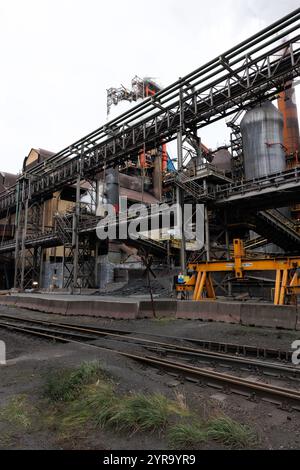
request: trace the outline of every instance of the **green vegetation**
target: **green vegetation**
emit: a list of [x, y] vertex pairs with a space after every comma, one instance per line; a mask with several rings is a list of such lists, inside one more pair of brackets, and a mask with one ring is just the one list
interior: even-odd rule
[[91, 362], [85, 362], [74, 370], [68, 370], [52, 371], [47, 375], [44, 393], [44, 396], [52, 402], [69, 402], [80, 396], [85, 385], [92, 383], [98, 379], [98, 378], [103, 376], [103, 372], [100, 363], [96, 361]]
[[113, 384], [98, 380], [95, 385], [86, 386], [82, 392], [82, 396], [78, 399], [69, 404], [69, 405], [65, 411], [62, 421], [62, 428], [75, 428], [88, 421], [93, 421], [96, 426], [103, 427], [110, 418], [114, 407], [117, 402], [117, 398], [114, 392]]
[[197, 448], [201, 444], [207, 441], [208, 439], [207, 433], [203, 426], [196, 423], [181, 423], [171, 427], [168, 433], [168, 440], [172, 447], [180, 449], [187, 448]]
[[5, 405], [0, 408], [0, 420], [10, 424], [17, 428], [26, 429], [31, 426], [31, 417], [30, 417], [32, 410], [28, 403], [27, 399], [25, 395], [16, 395]]
[[0, 436], [0, 449], [6, 449], [11, 445], [12, 439], [12, 433], [10, 432], [2, 432]]
[[167, 441], [171, 447], [179, 449], [196, 449], [214, 440], [224, 446], [235, 448], [250, 448], [258, 441], [256, 435], [248, 426], [238, 423], [223, 415], [199, 419], [197, 412], [191, 412], [186, 402], [186, 397], [178, 391], [172, 400], [159, 393], [150, 394], [136, 393], [125, 394], [118, 392], [117, 387], [106, 375], [98, 361], [84, 363], [72, 370], [53, 371], [48, 375], [43, 392], [45, 399], [41, 400], [37, 408], [33, 408], [25, 395], [18, 395], [14, 397], [4, 406], [0, 407], [0, 423], [7, 434], [0, 437], [0, 446], [8, 447], [10, 438], [14, 436], [15, 431], [28, 432], [36, 432], [42, 429], [47, 431], [51, 430], [60, 442], [77, 442], [91, 432], [96, 432], [100, 429], [107, 429], [131, 435], [138, 432], [155, 433], [159, 436], [167, 437]]
[[132, 433], [139, 431], [160, 431], [164, 429], [172, 416], [186, 416], [190, 413], [179, 399], [175, 400], [170, 400], [160, 394], [149, 395], [139, 394], [135, 394], [121, 397], [116, 394], [112, 384], [99, 381], [95, 386], [86, 388], [81, 399], [73, 402], [67, 411], [63, 421], [64, 427], [73, 427], [83, 423], [89, 420], [93, 421], [96, 427], [103, 427], [107, 426], [115, 429], [118, 431], [126, 431]]
[[160, 394], [149, 395], [138, 394], [123, 398], [123, 400], [113, 407], [111, 416], [107, 423], [112, 425], [119, 430], [125, 430], [130, 432], [143, 431], [162, 431], [166, 426], [170, 417], [174, 414], [181, 414], [186, 411], [181, 410], [174, 401], [169, 400], [164, 396]]
[[256, 442], [256, 436], [250, 428], [236, 422], [225, 416], [218, 417], [202, 422], [188, 409], [184, 395], [177, 394], [173, 401], [161, 394], [148, 394], [136, 393], [121, 396], [116, 392], [114, 384], [106, 378], [98, 362], [84, 363], [78, 368], [72, 371], [64, 371], [50, 375], [47, 380], [45, 396], [53, 403], [65, 402], [64, 410], [57, 408], [58, 417], [54, 417], [54, 421], [61, 423], [58, 427], [62, 433], [73, 432], [81, 428], [85, 424], [89, 423], [94, 429], [107, 427], [119, 432], [124, 432], [132, 434], [139, 432], [167, 432], [168, 441], [172, 447], [181, 448], [196, 448], [206, 442], [214, 440], [226, 446], [241, 448], [251, 447]]
[[226, 416], [213, 419], [209, 424], [208, 429], [208, 437], [221, 443], [227, 446], [238, 448], [248, 448], [255, 444], [257, 437], [255, 433], [248, 426], [240, 424]]
[[203, 423], [190, 423], [184, 424], [180, 423], [170, 428], [168, 435], [168, 439], [172, 447], [181, 448], [196, 448], [203, 443], [210, 440], [214, 440], [226, 446], [233, 448], [251, 448], [257, 441], [257, 435], [247, 426], [234, 421], [228, 417], [222, 416]]

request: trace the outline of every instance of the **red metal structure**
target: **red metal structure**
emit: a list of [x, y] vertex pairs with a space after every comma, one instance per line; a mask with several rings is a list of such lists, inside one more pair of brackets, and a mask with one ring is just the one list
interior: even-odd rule
[[[299, 166], [300, 146], [299, 125], [295, 89], [292, 81], [286, 82], [286, 89], [278, 95], [278, 107], [283, 116], [284, 123], [283, 134], [283, 141], [286, 153], [286, 159], [287, 169], [291, 169]], [[298, 204], [290, 209], [293, 214], [293, 218], [300, 221], [300, 206]]]
[[287, 164], [288, 168], [292, 168], [298, 165], [299, 157], [300, 143], [299, 130], [298, 115], [297, 110], [295, 90], [293, 83], [289, 82], [285, 91], [281, 92], [278, 99], [278, 107], [281, 112], [283, 116], [284, 122], [284, 127], [283, 131], [284, 143], [287, 153]]

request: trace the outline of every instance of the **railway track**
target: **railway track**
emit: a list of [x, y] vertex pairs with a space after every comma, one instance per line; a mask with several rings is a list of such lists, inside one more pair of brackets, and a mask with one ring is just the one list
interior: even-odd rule
[[199, 367], [194, 365], [145, 354], [134, 354], [117, 349], [114, 345], [102, 346], [93, 342], [101, 337], [107, 336], [110, 338], [132, 343], [136, 345], [141, 345], [159, 354], [168, 354], [186, 357], [200, 357], [210, 358], [219, 362], [226, 361], [230, 363], [234, 361], [245, 366], [251, 361], [251, 367], [259, 368], [282, 374], [284, 377], [299, 376], [300, 370], [289, 366], [262, 361], [252, 360], [183, 346], [159, 342], [143, 338], [130, 337], [123, 333], [111, 333], [106, 330], [83, 328], [67, 324], [12, 317], [8, 320], [7, 316], [4, 322], [0, 317], [0, 327], [16, 332], [28, 334], [44, 339], [69, 343], [74, 343], [120, 355], [152, 367], [169, 371], [181, 380], [190, 380], [199, 385], [205, 385], [223, 390], [228, 393], [233, 393], [241, 395], [249, 399], [255, 400], [259, 397], [264, 400], [286, 409], [300, 411], [300, 394], [298, 390], [262, 383], [231, 375]]
[[[292, 351], [278, 349], [266, 348], [248, 345], [240, 345], [240, 344], [211, 341], [199, 339], [158, 334], [154, 333], [148, 333], [103, 327], [99, 328], [94, 326], [77, 324], [72, 324], [64, 322], [53, 322], [45, 320], [27, 319], [23, 319], [24, 322], [49, 325], [60, 325], [68, 327], [79, 328], [81, 331], [87, 329], [91, 332], [102, 334], [100, 335], [109, 334], [128, 335], [135, 334], [148, 337], [163, 338], [169, 340], [173, 340], [177, 343], [183, 343], [183, 342], [195, 344], [201, 349], [219, 353], [230, 354], [236, 356], [251, 357], [259, 359], [273, 359], [287, 363], [291, 363]], [[0, 318], [15, 320], [21, 320], [21, 317], [18, 317], [10, 315], [1, 314]]]
[[[132, 344], [139, 345], [161, 356], [179, 356], [189, 361], [207, 363], [214, 365], [221, 365], [225, 367], [236, 368], [246, 371], [253, 371], [267, 376], [279, 378], [296, 379], [300, 380], [300, 368], [284, 365], [279, 363], [263, 361], [209, 350], [204, 350], [200, 348], [193, 348], [180, 344], [167, 343], [140, 337], [132, 336], [128, 335], [132, 332], [118, 330], [93, 328], [84, 326], [71, 325], [66, 323], [54, 322], [1, 315], [0, 318], [0, 327], [12, 329], [17, 325], [27, 333], [34, 332], [47, 334], [54, 333], [57, 338], [68, 339], [78, 339], [85, 342], [97, 340], [99, 337]], [[1, 323], [1, 318], [5, 318], [6, 321]]]

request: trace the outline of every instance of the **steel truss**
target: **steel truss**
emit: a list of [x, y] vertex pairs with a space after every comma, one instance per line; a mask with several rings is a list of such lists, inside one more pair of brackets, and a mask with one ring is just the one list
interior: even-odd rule
[[40, 283], [41, 279], [42, 260], [43, 250], [42, 246], [38, 245], [29, 247], [26, 246], [26, 240], [28, 236], [38, 236], [41, 231], [41, 224], [42, 220], [41, 211], [41, 204], [34, 202], [30, 205], [29, 204], [30, 198], [24, 199], [24, 184], [20, 196], [20, 201], [16, 215], [16, 230], [15, 253], [15, 270], [14, 287], [22, 290], [33, 287], [33, 282]]
[[[79, 239], [78, 248], [77, 248], [71, 244], [64, 244], [63, 274], [63, 287], [68, 288], [73, 291], [76, 289], [87, 288], [91, 288], [95, 287], [95, 278], [94, 280], [95, 272], [95, 250], [91, 242], [90, 237], [86, 234], [80, 234]], [[78, 249], [77, 263], [77, 271], [75, 268], [74, 260], [76, 257], [76, 249]]]
[[[34, 198], [54, 191], [76, 181], [77, 176], [81, 175], [83, 179], [106, 167], [115, 166], [129, 158], [132, 153], [136, 154], [141, 147], [148, 150], [176, 138], [182, 114], [182, 127], [184, 133], [202, 127], [267, 99], [275, 99], [278, 93], [284, 89], [287, 82], [300, 75], [300, 8], [292, 13], [230, 50], [151, 97], [147, 98], [140, 104], [96, 130], [29, 171], [32, 186], [31, 197]], [[16, 192], [14, 190], [0, 196], [0, 211], [16, 204]]]
[[85, 182], [85, 188], [83, 197], [81, 194], [81, 179], [78, 177], [76, 192], [76, 203], [74, 212], [67, 214], [56, 214], [56, 228], [62, 241], [64, 249], [63, 260], [63, 287], [71, 290], [83, 288], [95, 287], [95, 260], [96, 242], [91, 234], [83, 231], [92, 216], [94, 219], [97, 205], [97, 195], [96, 182], [91, 180]]
[[[115, 167], [129, 159], [142, 148], [145, 152], [177, 138], [179, 152], [183, 152], [182, 145], [184, 138], [197, 140], [197, 129], [253, 106], [267, 99], [276, 99], [278, 93], [286, 88], [286, 83], [300, 75], [300, 7], [293, 12], [270, 26], [154, 95], [145, 99], [140, 104], [106, 124], [20, 176], [18, 182], [10, 191], [0, 194], [0, 212], [5, 213], [8, 209], [17, 212], [15, 253], [16, 259], [15, 285], [25, 289], [37, 275], [41, 257], [39, 244], [29, 253], [26, 247], [27, 235], [33, 219], [33, 207], [39, 207], [41, 201], [65, 186], [76, 183], [76, 208], [72, 218], [72, 228], [60, 227], [60, 238], [65, 246], [65, 260], [71, 259], [72, 269], [67, 268], [67, 262], [64, 263], [66, 273], [65, 284], [74, 288], [91, 286], [92, 282], [92, 266], [87, 266], [86, 260], [91, 260], [94, 249], [91, 239], [81, 233], [80, 227], [85, 211], [91, 213], [92, 201], [89, 209], [80, 202], [80, 183], [89, 179], [93, 180], [96, 174], [110, 167]], [[207, 192], [204, 203], [212, 205], [219, 200], [230, 200], [229, 187], [224, 194], [222, 188], [216, 188], [207, 200]], [[188, 186], [192, 193], [192, 183], [185, 180], [183, 174], [179, 174], [176, 181], [177, 187]]]

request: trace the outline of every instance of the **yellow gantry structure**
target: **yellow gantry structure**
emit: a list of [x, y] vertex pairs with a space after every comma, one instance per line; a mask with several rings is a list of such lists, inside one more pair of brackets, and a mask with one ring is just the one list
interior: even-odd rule
[[188, 264], [188, 270], [196, 273], [185, 280], [184, 284], [177, 284], [176, 289], [178, 292], [193, 291], [193, 300], [199, 301], [202, 300], [216, 300], [213, 282], [213, 273], [220, 272], [232, 272], [234, 279], [243, 279], [246, 272], [251, 271], [274, 271], [276, 275], [274, 295], [274, 305], [283, 305], [287, 303], [295, 303], [297, 294], [300, 294], [300, 258], [294, 257], [289, 258], [261, 259], [252, 260], [246, 258], [246, 256], [242, 240], [234, 239], [234, 255], [232, 260], [228, 261], [204, 262]]

